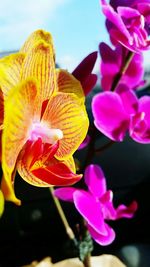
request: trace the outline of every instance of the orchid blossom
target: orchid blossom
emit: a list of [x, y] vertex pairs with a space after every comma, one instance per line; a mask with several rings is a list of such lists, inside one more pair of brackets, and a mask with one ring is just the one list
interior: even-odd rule
[[54, 195], [62, 200], [67, 201], [74, 202], [76, 208], [81, 215], [82, 215], [86, 222], [89, 232], [95, 241], [101, 245], [108, 245], [114, 241], [115, 237], [115, 233], [113, 229], [108, 225], [106, 221], [111, 220], [116, 220], [122, 218], [133, 218], [134, 213], [137, 209], [137, 204], [135, 200], [127, 207], [122, 204], [115, 208], [113, 204], [113, 193], [111, 190], [107, 190], [106, 184], [106, 180], [103, 172], [101, 168], [97, 165], [89, 165], [85, 171], [85, 182], [88, 188], [88, 191], [81, 189], [71, 187], [55, 189]]
[[92, 104], [92, 110], [94, 118], [94, 122], [97, 129], [105, 135], [111, 139], [115, 141], [123, 141], [127, 130], [132, 139], [138, 142], [143, 144], [150, 143], [150, 114], [149, 110], [150, 104], [150, 96], [144, 96], [138, 99], [133, 91], [129, 90], [129, 88], [125, 85], [120, 85], [116, 92], [105, 92], [97, 94], [93, 99]]
[[[148, 38], [149, 33], [147, 29], [149, 28], [150, 6], [149, 3], [143, 1], [139, 3], [139, 1], [131, 1], [132, 6], [123, 6], [123, 4], [120, 5], [122, 6], [117, 6], [115, 2], [115, 5], [114, 3], [115, 9], [109, 4], [108, 4], [106, 0], [101, 0], [102, 9], [103, 13], [107, 19], [106, 24], [113, 44], [116, 44], [116, 42], [119, 42], [124, 46], [131, 51], [135, 52], [139, 52], [150, 49], [150, 42]], [[124, 2], [120, 1], [119, 0], [119, 4]], [[111, 1], [111, 4], [113, 4], [113, 1]], [[125, 2], [129, 3], [129, 1]]]
[[[102, 77], [101, 80], [101, 86], [103, 90], [107, 91], [111, 90], [114, 79], [116, 75], [120, 72], [121, 68], [125, 65], [125, 61], [128, 51], [126, 48], [119, 44], [118, 44], [114, 50], [106, 44], [101, 42], [99, 48], [101, 57], [100, 72]], [[136, 53], [133, 57], [126, 71], [122, 76], [118, 84], [128, 84], [131, 90], [132, 89], [136, 89], [144, 83], [143, 79], [144, 73], [143, 60], [143, 56], [142, 54], [138, 54]]]
[[48, 187], [52, 185], [69, 185], [78, 181], [83, 176], [75, 174], [75, 164], [72, 156], [84, 139], [87, 133], [89, 123], [84, 103], [84, 93], [80, 83], [75, 77], [64, 70], [60, 69], [55, 69], [55, 56], [52, 38], [50, 34], [39, 29], [29, 37], [21, 49], [19, 53], [13, 54], [0, 60], [0, 86], [4, 96], [4, 116], [2, 138], [2, 167], [3, 171], [2, 188], [5, 199], [20, 204], [20, 202], [15, 195], [13, 186], [16, 169], [24, 180], [33, 185], [43, 187]]

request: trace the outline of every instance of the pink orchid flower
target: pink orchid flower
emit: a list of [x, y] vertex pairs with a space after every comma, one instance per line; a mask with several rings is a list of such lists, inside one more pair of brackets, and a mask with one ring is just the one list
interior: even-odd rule
[[150, 32], [150, 0], [110, 0], [110, 4], [116, 11], [118, 6], [130, 7], [136, 9], [144, 16], [145, 20], [145, 28], [149, 36]]
[[138, 100], [134, 92], [130, 90], [127, 86], [121, 84], [116, 92], [105, 92], [97, 94], [93, 99], [92, 104], [92, 110], [94, 118], [94, 123], [98, 130], [111, 139], [115, 141], [123, 141], [125, 135], [128, 130], [132, 139], [140, 143], [150, 143], [150, 114], [149, 110], [150, 104], [150, 96], [143, 96]]
[[150, 6], [148, 3], [138, 6], [138, 9], [134, 8], [134, 5], [133, 7], [123, 6], [118, 6], [115, 11], [115, 9], [109, 4], [108, 4], [106, 0], [101, 0], [102, 10], [107, 19], [107, 28], [109, 32], [111, 40], [113, 43], [118, 42], [120, 43], [128, 49], [134, 52], [139, 52], [150, 49], [150, 42], [148, 39], [148, 33], [146, 29], [147, 27], [147, 21], [149, 17], [147, 14], [148, 12], [150, 15]]
[[[101, 81], [101, 86], [103, 90], [111, 90], [112, 85], [115, 77], [120, 71], [120, 70], [125, 63], [125, 59], [127, 55], [128, 51], [126, 48], [119, 44], [117, 46], [114, 50], [106, 44], [101, 42], [99, 48], [101, 57], [100, 72], [102, 76]], [[121, 80], [120, 78], [119, 84], [123, 83], [129, 85], [130, 89], [135, 89], [139, 86], [144, 83], [143, 78], [144, 74], [143, 59], [143, 55], [141, 54], [135, 54], [132, 59], [124, 75], [122, 75]]]
[[113, 204], [113, 193], [111, 190], [107, 190], [106, 184], [106, 180], [103, 172], [101, 168], [97, 165], [89, 165], [85, 171], [85, 182], [88, 188], [88, 191], [81, 189], [70, 187], [64, 188], [60, 188], [55, 190], [55, 196], [62, 200], [67, 201], [74, 202], [76, 208], [86, 221], [89, 232], [95, 241], [101, 245], [107, 245], [113, 242], [115, 238], [115, 233], [113, 229], [106, 223], [106, 220], [116, 220], [122, 218], [133, 218], [134, 213], [137, 209], [137, 204], [135, 200], [127, 207], [122, 204], [115, 208]]

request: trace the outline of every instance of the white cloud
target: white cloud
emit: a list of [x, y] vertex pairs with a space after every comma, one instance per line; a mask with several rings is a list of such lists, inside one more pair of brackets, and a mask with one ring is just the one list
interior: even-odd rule
[[19, 0], [13, 1], [9, 0], [5, 0], [1, 2], [0, 19], [0, 50], [17, 49], [31, 32], [38, 28], [45, 27], [46, 23], [54, 19], [56, 14], [56, 10], [61, 6], [72, 0]]
[[77, 66], [80, 62], [81, 60], [71, 55], [65, 55], [59, 58], [58, 59], [58, 63], [60, 67], [61, 68], [66, 69], [70, 72], [72, 72]]

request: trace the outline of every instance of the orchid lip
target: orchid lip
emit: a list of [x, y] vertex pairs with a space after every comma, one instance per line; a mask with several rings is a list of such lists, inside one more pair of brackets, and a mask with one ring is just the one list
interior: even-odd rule
[[33, 123], [30, 129], [29, 134], [29, 140], [35, 141], [39, 138], [41, 138], [44, 143], [55, 144], [57, 141], [62, 139], [63, 138], [63, 134], [62, 130], [58, 129], [53, 129], [49, 127], [45, 123], [39, 122], [35, 122], [37, 123]]

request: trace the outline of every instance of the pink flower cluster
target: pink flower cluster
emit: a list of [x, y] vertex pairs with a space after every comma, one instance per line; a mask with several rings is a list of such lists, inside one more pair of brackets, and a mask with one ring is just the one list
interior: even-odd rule
[[[123, 141], [126, 134], [128, 132], [131, 138], [137, 142], [145, 144], [146, 143], [150, 143], [150, 96], [144, 96], [138, 99], [137, 94], [138, 89], [144, 84], [143, 76], [144, 74], [143, 59], [142, 50], [149, 49], [149, 42], [148, 38], [150, 22], [150, 1], [147, 0], [143, 1], [138, 1], [134, 0], [130, 1], [118, 0], [111, 0], [109, 5], [106, 0], [101, 0], [102, 11], [106, 17], [106, 23], [109, 34], [114, 46], [114, 50], [105, 43], [101, 43], [99, 47], [101, 58], [100, 70], [101, 72], [101, 86], [104, 92], [97, 94], [93, 99], [92, 104], [92, 108], [94, 119], [94, 123], [98, 130], [111, 139], [115, 141]], [[114, 80], [119, 76], [118, 80], [114, 87]], [[131, 58], [129, 62], [127, 62], [129, 54]], [[127, 66], [125, 70], [124, 72], [124, 66]]]
[[74, 202], [74, 204], [79, 213], [81, 214], [87, 223], [87, 227], [91, 235], [96, 242], [103, 246], [112, 243], [115, 238], [115, 233], [113, 229], [108, 225], [107, 220], [116, 220], [122, 218], [133, 218], [134, 213], [137, 209], [137, 204], [134, 200], [128, 207], [122, 204], [115, 208], [113, 204], [113, 193], [111, 190], [107, 190], [106, 184], [106, 180], [103, 172], [101, 168], [97, 165], [89, 165], [85, 171], [85, 182], [89, 190], [85, 190], [71, 187], [61, 188], [55, 190], [55, 195], [62, 200], [67, 201]]

